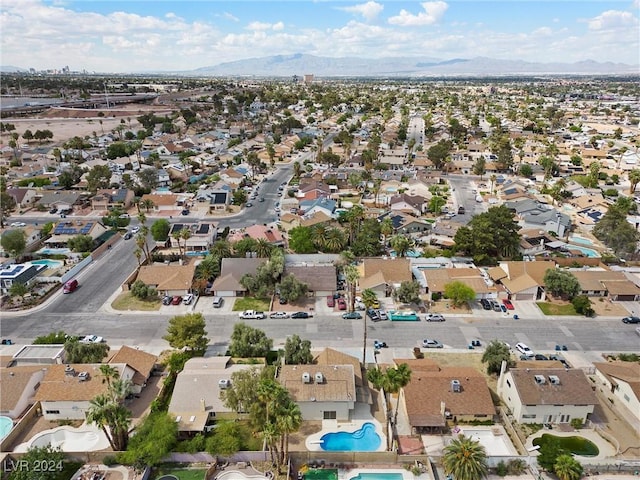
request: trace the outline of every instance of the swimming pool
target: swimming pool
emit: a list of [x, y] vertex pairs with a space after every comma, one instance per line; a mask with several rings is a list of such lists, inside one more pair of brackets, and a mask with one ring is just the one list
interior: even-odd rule
[[37, 253], [43, 255], [66, 255], [72, 252], [69, 248], [43, 248], [36, 252]]
[[11, 418], [4, 416], [0, 416], [0, 439], [2, 439], [8, 435], [13, 428], [13, 421]]
[[350, 480], [403, 480], [403, 475], [400, 473], [394, 473], [396, 472], [391, 473], [373, 472], [362, 472], [355, 476], [350, 478]]
[[580, 246], [574, 245], [567, 245], [566, 248], [570, 250], [577, 250], [581, 252], [585, 255], [590, 258], [597, 258], [602, 256], [596, 251], [592, 249]]
[[19, 452], [26, 452], [29, 448], [36, 447], [43, 447], [50, 445], [54, 447], [58, 447], [65, 452], [84, 452], [102, 450], [110, 446], [108, 440], [103, 431], [92, 425], [87, 425], [77, 428], [67, 426], [63, 426], [48, 430], [42, 432], [33, 437], [27, 442], [18, 445], [14, 451]]
[[353, 432], [332, 432], [322, 435], [319, 443], [322, 449], [326, 451], [377, 451], [381, 444], [381, 438], [376, 431], [375, 424], [368, 422], [363, 424], [361, 428]]
[[47, 268], [51, 269], [55, 269], [60, 268], [65, 264], [61, 261], [57, 260], [46, 259], [42, 259], [40, 260], [35, 260], [28, 263], [30, 263], [36, 265], [43, 265], [47, 266]]
[[569, 242], [582, 245], [592, 246], [594, 244], [593, 243], [590, 239], [576, 235], [574, 235], [569, 237]]

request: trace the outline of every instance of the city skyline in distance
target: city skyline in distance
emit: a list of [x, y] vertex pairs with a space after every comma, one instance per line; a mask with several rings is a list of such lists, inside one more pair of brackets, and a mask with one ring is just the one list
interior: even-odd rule
[[106, 73], [186, 72], [244, 60], [297, 55], [318, 57], [375, 59], [412, 58], [442, 62], [458, 59], [490, 58], [498, 64], [508, 61], [541, 64], [577, 64], [588, 61], [638, 66], [640, 57], [640, 0], [571, 2], [563, 1], [437, 1], [425, 2], [379, 1], [350, 2], [344, 1], [196, 1], [122, 2], [43, 0], [4, 0], [0, 6], [2, 64], [39, 70], [58, 69], [68, 65], [70, 70]]

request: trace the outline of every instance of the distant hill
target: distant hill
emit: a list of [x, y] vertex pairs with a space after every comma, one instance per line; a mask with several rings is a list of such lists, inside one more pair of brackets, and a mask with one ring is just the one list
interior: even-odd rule
[[199, 68], [182, 74], [221, 76], [288, 76], [310, 74], [320, 77], [345, 77], [366, 76], [393, 77], [407, 76], [414, 77], [445, 76], [494, 76], [552, 74], [564, 75], [571, 74], [599, 75], [616, 74], [640, 74], [640, 66], [608, 62], [585, 61], [573, 63], [537, 63], [514, 60], [504, 60], [482, 57], [467, 59], [458, 58], [446, 60], [430, 58], [399, 57], [376, 59], [353, 57], [332, 58], [300, 54], [253, 58]]
[[28, 70], [26, 69], [9, 65], [4, 66], [0, 64], [0, 72], [10, 73], [21, 72], [25, 72]]

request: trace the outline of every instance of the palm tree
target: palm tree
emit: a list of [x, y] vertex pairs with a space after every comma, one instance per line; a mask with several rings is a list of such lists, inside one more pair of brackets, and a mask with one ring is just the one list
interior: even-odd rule
[[271, 253], [273, 249], [273, 245], [265, 238], [259, 238], [256, 242], [255, 250], [258, 258], [269, 258]]
[[[366, 289], [362, 291], [362, 301], [367, 309], [368, 311], [372, 306], [378, 302], [377, 295], [372, 289]], [[367, 317], [366, 313], [363, 317], [363, 365], [366, 365], [367, 334]]]
[[393, 223], [390, 217], [386, 216], [382, 221], [380, 225], [380, 229], [381, 233], [383, 236], [383, 247], [385, 247], [386, 249], [387, 237], [390, 235], [394, 232], [394, 228]]
[[578, 480], [582, 478], [583, 468], [581, 464], [570, 454], [562, 454], [557, 457], [554, 466], [554, 472], [560, 480]]
[[342, 251], [346, 245], [346, 238], [344, 232], [341, 228], [334, 227], [327, 230], [325, 234], [324, 241], [325, 248], [332, 253], [337, 253]]
[[349, 298], [349, 311], [354, 311], [355, 307], [355, 295], [357, 283], [360, 276], [359, 271], [355, 265], [349, 264], [344, 267], [343, 270], [346, 280], [348, 286]]
[[180, 241], [182, 237], [181, 236], [181, 231], [176, 230], [171, 233], [171, 237], [176, 241], [179, 251], [179, 256], [182, 257], [182, 250]]
[[453, 439], [444, 449], [442, 460], [444, 467], [445, 473], [451, 475], [457, 480], [477, 480], [486, 477], [488, 471], [486, 450], [479, 442], [460, 434], [457, 439]]
[[411, 239], [404, 235], [396, 235], [391, 238], [389, 242], [391, 247], [396, 252], [397, 256], [401, 257], [405, 257], [408, 253], [413, 251], [413, 247], [414, 243]]
[[637, 186], [640, 182], [640, 169], [632, 169], [628, 174], [628, 178], [630, 182], [630, 186], [629, 193], [632, 194], [635, 192]]
[[127, 447], [131, 413], [128, 409], [113, 400], [113, 398], [108, 393], [99, 395], [90, 401], [90, 405], [87, 411], [87, 422], [92, 423], [100, 427], [103, 431], [110, 444], [111, 448], [115, 451], [124, 451]]
[[296, 161], [293, 165], [293, 174], [295, 178], [299, 178], [301, 173], [301, 167], [300, 162]]
[[141, 206], [145, 208], [148, 214], [155, 206], [155, 204], [152, 199], [148, 198], [146, 199], [145, 199], [140, 202]]
[[133, 252], [137, 259], [138, 265], [139, 268], [141, 265], [142, 250], [140, 248], [136, 248]]
[[394, 415], [394, 424], [397, 424], [397, 419], [400, 400], [400, 390], [408, 385], [411, 379], [412, 372], [407, 363], [402, 363], [395, 368], [388, 371], [387, 374], [389, 378], [390, 393], [397, 394], [397, 400]]
[[232, 256], [232, 250], [231, 245], [228, 241], [224, 240], [216, 240], [210, 248], [209, 251], [212, 255], [216, 256], [219, 258], [227, 258]]
[[378, 197], [380, 192], [382, 180], [380, 178], [376, 178], [374, 181], [373, 189], [374, 197], [374, 206], [375, 208], [378, 204]]
[[311, 226], [311, 232], [312, 240], [314, 245], [318, 251], [323, 252], [325, 248], [325, 242], [328, 226], [323, 223], [319, 223]]
[[494, 191], [494, 185], [497, 179], [496, 175], [494, 174], [493, 173], [490, 177], [490, 181], [491, 185], [490, 194], [493, 195]]
[[281, 433], [283, 441], [283, 446], [281, 443], [281, 463], [284, 463], [288, 456], [289, 448], [289, 434], [298, 430], [302, 423], [302, 415], [299, 407], [294, 401], [288, 401], [281, 409], [278, 413], [278, 423]]
[[112, 384], [113, 380], [118, 379], [120, 376], [118, 370], [114, 367], [110, 365], [106, 364], [101, 364], [99, 368], [100, 372], [103, 377], [101, 382], [107, 384], [107, 388], [110, 389]]
[[183, 228], [179, 233], [180, 239], [184, 240], [184, 248], [183, 252], [186, 257], [187, 251], [187, 241], [191, 238], [192, 234], [191, 235], [191, 230], [187, 228]]
[[389, 378], [387, 374], [381, 370], [379, 367], [374, 367], [367, 370], [367, 378], [377, 390], [382, 391], [384, 396], [386, 416], [386, 425], [387, 451], [391, 450], [391, 434], [390, 424], [391, 416], [389, 411], [390, 405], [388, 396], [389, 394]]
[[359, 204], [353, 206], [345, 215], [349, 228], [349, 244], [352, 245], [355, 239], [355, 235], [359, 230], [363, 220], [365, 216], [364, 208]]

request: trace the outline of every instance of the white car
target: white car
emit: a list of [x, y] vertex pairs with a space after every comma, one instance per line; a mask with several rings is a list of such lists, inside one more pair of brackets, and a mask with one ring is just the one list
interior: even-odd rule
[[12, 227], [26, 227], [26, 223], [22, 222], [14, 222], [9, 225]]
[[443, 345], [438, 340], [432, 339], [423, 339], [422, 344], [423, 348], [443, 348]]
[[188, 294], [186, 294], [183, 298], [183, 304], [186, 305], [190, 305], [192, 302], [194, 298], [194, 295], [190, 293]]
[[135, 234], [139, 232], [140, 231], [140, 227], [138, 226], [136, 226], [131, 229], [131, 233]]
[[288, 313], [280, 311], [278, 311], [270, 314], [270, 318], [282, 319], [286, 319], [290, 317], [290, 316]]
[[96, 335], [87, 335], [80, 340], [81, 343], [100, 343], [104, 342], [104, 338]]
[[520, 342], [515, 345], [516, 350], [517, 350], [523, 355], [527, 357], [534, 357], [535, 355], [533, 351], [525, 344]]

